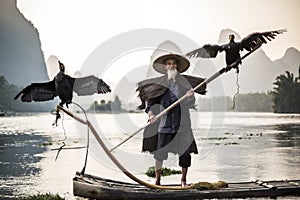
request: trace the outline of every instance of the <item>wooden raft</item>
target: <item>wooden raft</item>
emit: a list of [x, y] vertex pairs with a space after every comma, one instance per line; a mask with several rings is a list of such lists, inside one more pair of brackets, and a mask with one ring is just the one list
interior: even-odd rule
[[149, 199], [153, 200], [156, 199], [177, 199], [184, 200], [189, 199], [193, 200], [198, 199], [227, 198], [238, 198], [261, 197], [295, 196], [300, 196], [300, 180], [266, 181], [268, 182], [260, 181], [233, 183], [228, 183], [230, 187], [216, 190], [209, 190], [204, 188], [185, 190], [172, 190], [152, 189], [139, 184], [129, 183], [107, 179], [102, 178], [86, 174], [84, 176], [77, 173], [73, 181], [73, 191], [74, 195], [88, 198], [112, 200], [121, 199], [140, 199], [138, 200]]

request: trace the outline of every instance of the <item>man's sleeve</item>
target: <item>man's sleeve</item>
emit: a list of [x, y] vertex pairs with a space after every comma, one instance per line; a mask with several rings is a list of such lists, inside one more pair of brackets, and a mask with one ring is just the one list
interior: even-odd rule
[[[146, 101], [146, 105], [145, 112], [148, 113], [150, 111], [153, 104], [151, 101]], [[153, 111], [152, 110], [152, 112], [153, 112]]]

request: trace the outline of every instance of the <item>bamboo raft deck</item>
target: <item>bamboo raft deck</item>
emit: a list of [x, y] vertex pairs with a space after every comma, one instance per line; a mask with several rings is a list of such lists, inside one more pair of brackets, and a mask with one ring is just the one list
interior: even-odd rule
[[129, 183], [107, 179], [102, 178], [86, 174], [82, 176], [78, 172], [73, 180], [73, 191], [74, 195], [88, 198], [112, 200], [121, 199], [152, 199], [150, 200], [159, 199], [186, 199], [201, 199], [224, 198], [238, 198], [261, 197], [272, 197], [272, 198], [280, 196], [300, 196], [300, 180], [267, 181], [231, 183], [228, 184], [228, 188], [224, 188], [216, 190], [202, 189], [176, 190], [170, 190], [154, 189], [148, 188], [139, 184]]

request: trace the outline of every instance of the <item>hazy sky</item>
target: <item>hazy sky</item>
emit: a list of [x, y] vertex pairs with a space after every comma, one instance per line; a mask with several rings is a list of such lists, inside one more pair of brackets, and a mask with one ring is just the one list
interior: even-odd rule
[[53, 54], [59, 57], [64, 63], [68, 65], [70, 73], [80, 69], [82, 64], [90, 53], [96, 48], [104, 42], [118, 34], [136, 29], [147, 28], [159, 28], [166, 29], [177, 32], [186, 36], [197, 42], [201, 46], [207, 43], [218, 43], [219, 32], [223, 29], [232, 29], [244, 37], [250, 33], [258, 31], [266, 31], [287, 28], [288, 32], [278, 37], [273, 41], [262, 48], [272, 60], [282, 57], [286, 49], [292, 46], [300, 50], [300, 28], [299, 24], [300, 14], [300, 0], [179, 0], [112, 0], [108, 1], [90, 0], [18, 0], [18, 7], [27, 19], [31, 20], [35, 27], [39, 30], [42, 46], [45, 56], [45, 60]]

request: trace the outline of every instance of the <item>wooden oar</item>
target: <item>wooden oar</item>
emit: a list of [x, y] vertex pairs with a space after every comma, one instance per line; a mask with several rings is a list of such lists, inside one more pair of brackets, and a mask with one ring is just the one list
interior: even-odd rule
[[[262, 46], [260, 44], [253, 49], [247, 53], [239, 59], [230, 65], [222, 68], [217, 72], [199, 84], [194, 88], [192, 90], [194, 91], [203, 86], [209, 83], [224, 73], [229, 71], [231, 70], [233, 66], [237, 65], [244, 59], [251, 54], [256, 50]], [[187, 94], [186, 94], [180, 98], [164, 110], [157, 115], [155, 116], [157, 120], [158, 119], [172, 109], [177, 105], [182, 102], [186, 97], [187, 99]], [[114, 150], [123, 144], [134, 136], [145, 128], [150, 125], [150, 121], [148, 121], [145, 125], [130, 135], [124, 140], [120, 143], [111, 149], [109, 150], [112, 151]]]

